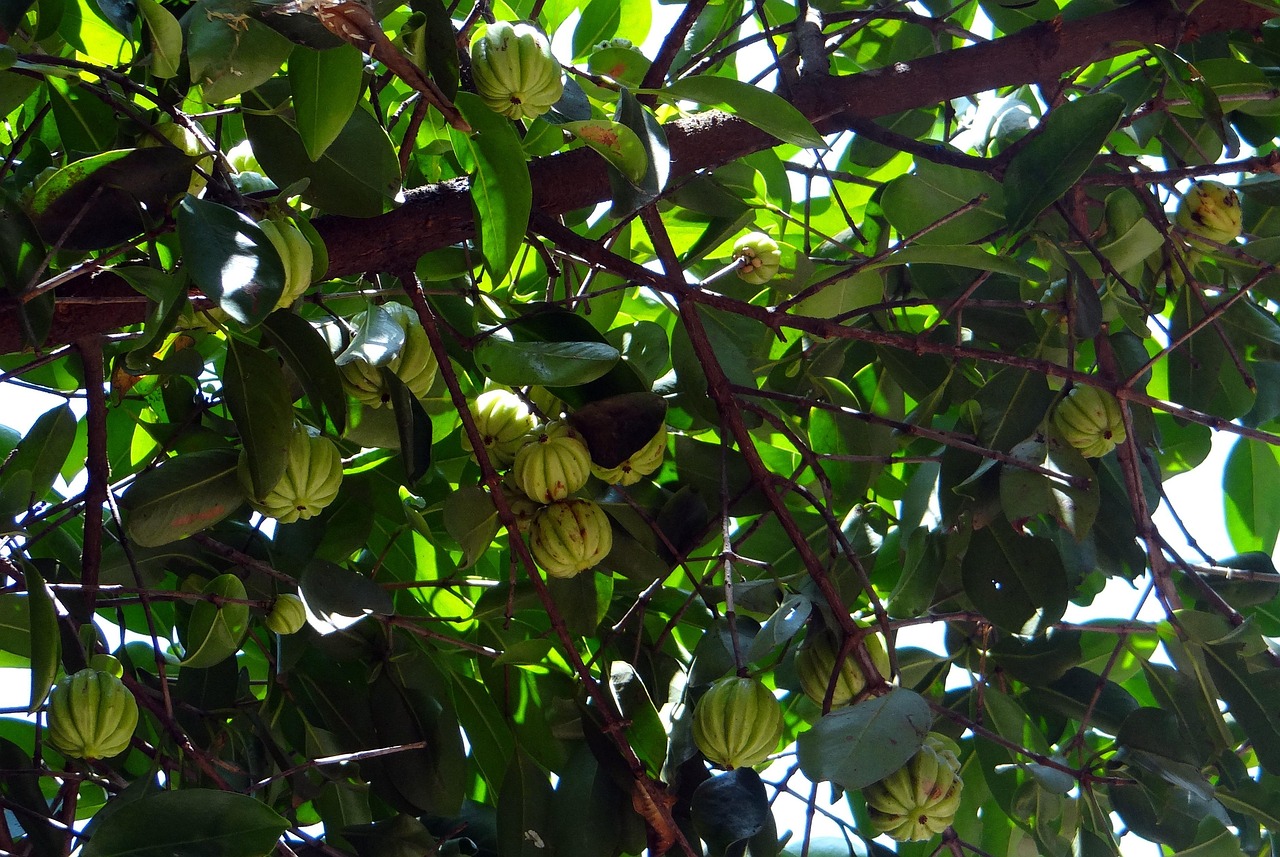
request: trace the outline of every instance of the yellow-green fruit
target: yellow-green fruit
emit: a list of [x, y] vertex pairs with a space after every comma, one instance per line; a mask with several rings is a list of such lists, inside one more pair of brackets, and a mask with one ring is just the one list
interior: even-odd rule
[[281, 216], [275, 219], [262, 220], [257, 224], [270, 241], [280, 257], [285, 271], [285, 284], [281, 295], [276, 304], [277, 308], [287, 308], [305, 293], [312, 283], [313, 247], [289, 216]]
[[764, 233], [752, 232], [739, 239], [734, 246], [733, 255], [742, 262], [736, 272], [739, 278], [753, 285], [763, 285], [775, 277], [780, 269], [781, 251], [778, 243]]
[[[197, 171], [197, 167], [207, 173], [213, 166], [214, 158], [212, 153], [204, 149], [196, 135], [182, 126], [166, 121], [156, 125], [152, 128], [162, 138], [189, 156], [199, 158], [195, 161], [187, 190], [190, 195], [197, 196], [207, 186], [207, 178]], [[164, 146], [164, 144], [147, 132], [138, 138], [138, 149]]]
[[281, 523], [291, 523], [300, 519], [309, 519], [329, 505], [337, 497], [343, 474], [341, 456], [336, 446], [324, 436], [313, 436], [308, 429], [299, 426], [294, 429], [286, 454], [287, 460], [284, 474], [276, 485], [262, 497], [253, 497], [247, 454], [242, 452], [239, 464], [239, 476], [251, 506], [263, 515], [277, 519]]
[[544, 506], [530, 499], [514, 480], [512, 474], [507, 474], [500, 484], [500, 489], [510, 509], [516, 520], [518, 533], [525, 533], [529, 531], [535, 516]]
[[530, 550], [537, 564], [551, 577], [570, 578], [596, 565], [606, 557], [612, 548], [612, 532], [608, 518], [600, 507], [592, 501], [576, 498], [553, 503], [538, 510], [534, 516], [529, 531]]
[[500, 21], [488, 26], [483, 34], [472, 42], [470, 50], [472, 76], [477, 94], [489, 108], [512, 119], [534, 118], [547, 112], [561, 97], [564, 89], [562, 68], [551, 52], [547, 37], [529, 24]]
[[1127, 439], [1119, 402], [1111, 394], [1092, 386], [1075, 386], [1058, 405], [1054, 415], [1054, 424], [1061, 436], [1086, 457], [1102, 457]]
[[301, 630], [306, 625], [306, 610], [302, 599], [294, 594], [286, 593], [278, 596], [271, 610], [265, 619], [265, 623], [269, 630], [279, 635], [291, 635]]
[[138, 721], [138, 706], [132, 694], [119, 678], [109, 672], [88, 668], [64, 679], [52, 692], [49, 700], [47, 737], [51, 744], [68, 757], [91, 759], [112, 758], [127, 749]]
[[709, 761], [724, 768], [749, 767], [765, 761], [776, 749], [783, 730], [782, 709], [774, 695], [763, 683], [751, 678], [729, 677], [715, 682], [698, 701], [694, 713], [692, 732], [696, 746]]
[[[514, 460], [517, 452], [523, 445], [527, 434], [535, 428], [536, 419], [522, 399], [511, 391], [503, 389], [494, 389], [481, 394], [469, 407], [471, 413], [491, 462], [499, 468], [508, 467]], [[470, 438], [464, 430], [461, 440], [464, 450], [474, 454]]]
[[[415, 397], [421, 398], [429, 391], [435, 379], [438, 365], [427, 336], [413, 311], [402, 304], [390, 303], [381, 306], [405, 332], [404, 342], [399, 352], [382, 367], [374, 366], [360, 358], [339, 367], [344, 387], [352, 397], [364, 404], [375, 408], [390, 403], [391, 395], [381, 375], [382, 368], [387, 368], [401, 380]], [[358, 329], [363, 322], [365, 314], [359, 312], [350, 322]]]
[[626, 486], [633, 485], [659, 468], [663, 462], [667, 447], [667, 428], [665, 423], [654, 436], [638, 451], [634, 453], [616, 467], [610, 468], [602, 468], [593, 463], [591, 467], [592, 473], [607, 483]]
[[515, 456], [513, 473], [515, 479], [531, 500], [541, 503], [549, 503], [566, 498], [585, 484], [591, 469], [590, 452], [580, 434], [567, 423], [552, 422], [527, 437]]
[[1192, 233], [1220, 244], [1230, 243], [1241, 234], [1243, 216], [1239, 198], [1235, 190], [1219, 182], [1206, 180], [1195, 182], [1181, 200], [1176, 215], [1177, 224]]
[[[819, 706], [823, 704], [834, 673], [841, 643], [838, 636], [828, 631], [824, 631], [807, 640], [796, 653], [795, 665], [804, 693]], [[831, 700], [831, 708], [847, 705], [866, 689], [867, 679], [854, 658], [850, 655], [840, 665]], [[891, 672], [889, 658], [882, 636], [877, 633], [864, 636], [864, 643], [875, 667], [882, 677], [887, 679]]]
[[958, 752], [955, 744], [944, 736], [931, 732], [921, 748], [904, 767], [877, 783], [862, 790], [874, 829], [899, 841], [929, 840], [950, 826], [959, 807], [963, 785], [959, 772]]

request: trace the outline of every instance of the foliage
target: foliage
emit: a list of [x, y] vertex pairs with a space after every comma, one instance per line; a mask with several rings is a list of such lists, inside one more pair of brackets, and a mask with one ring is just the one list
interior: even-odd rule
[[[62, 397], [23, 434], [0, 425], [0, 664], [29, 680], [30, 703], [0, 716], [0, 851], [18, 855], [546, 855], [898, 853], [1107, 857], [1137, 837], [1172, 853], [1269, 854], [1280, 814], [1280, 576], [1274, 567], [1280, 439], [1280, 182], [1280, 11], [1271, 0], [903, 3], [589, 0], [359, 2], [355, 0], [15, 0], [0, 7], [0, 107], [7, 152], [0, 167], [0, 380]], [[110, 653], [139, 712], [126, 749], [107, 759], [68, 759], [50, 737], [50, 691]], [[760, 764], [721, 771], [692, 739], [697, 700], [727, 678], [777, 699], [783, 732]], [[1153, 521], [1165, 481], [1202, 465], [1216, 435], [1234, 443], [1222, 481], [1234, 558], [1183, 552]], [[493, 63], [493, 75], [533, 71], [550, 110], [509, 120], [476, 94], [469, 47], [496, 20], [550, 35], [562, 83], [543, 54]], [[1159, 621], [1114, 616], [1101, 594], [1109, 582], [1146, 587]], [[538, 477], [518, 480], [522, 435], [556, 421], [574, 450], [523, 454]], [[1099, 405], [1082, 453], [1053, 417], [1066, 397]], [[834, 845], [774, 806], [788, 792], [839, 827]], [[822, 641], [826, 677], [796, 663]], [[921, 627], [946, 638], [937, 651], [914, 644]]]

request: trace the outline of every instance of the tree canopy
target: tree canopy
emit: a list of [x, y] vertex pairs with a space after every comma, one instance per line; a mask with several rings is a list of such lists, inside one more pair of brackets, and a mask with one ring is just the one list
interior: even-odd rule
[[[832, 0], [476, 0], [10, 0], [0, 5], [0, 289], [0, 403], [19, 385], [62, 399], [22, 432], [0, 424], [0, 664], [29, 681], [29, 705], [0, 713], [0, 852], [18, 855], [470, 855], [520, 857], [903, 855], [1109, 857], [1143, 839], [1168, 854], [1269, 855], [1280, 809], [1280, 576], [1271, 560], [1280, 528], [1280, 82], [1280, 6], [1273, 0], [927, 0], [866, 4]], [[1204, 508], [1169, 508], [1165, 482], [1203, 465], [1216, 438], [1232, 443], [1220, 494], [1234, 557], [1200, 549]], [[1117, 580], [1143, 590], [1159, 620], [1117, 614], [1102, 593]], [[774, 811], [785, 794], [808, 806], [800, 818]], [[815, 817], [840, 837], [813, 836]]]

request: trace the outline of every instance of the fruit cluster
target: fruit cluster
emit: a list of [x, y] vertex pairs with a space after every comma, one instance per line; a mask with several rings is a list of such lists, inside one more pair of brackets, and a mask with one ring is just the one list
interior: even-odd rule
[[917, 753], [899, 770], [863, 790], [872, 825], [878, 831], [898, 841], [915, 841], [931, 839], [951, 825], [959, 807], [963, 787], [957, 746], [949, 738], [937, 733], [930, 733]]

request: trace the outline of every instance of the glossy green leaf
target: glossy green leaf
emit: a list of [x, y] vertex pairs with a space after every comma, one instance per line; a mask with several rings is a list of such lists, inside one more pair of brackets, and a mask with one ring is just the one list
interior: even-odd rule
[[287, 40], [262, 23], [245, 15], [233, 2], [221, 2], [208, 7], [208, 14], [191, 16], [187, 48], [192, 81], [200, 84], [204, 98], [209, 103], [223, 102], [257, 87], [272, 77], [290, 54], [291, 46]]
[[28, 713], [35, 713], [43, 703], [54, 683], [61, 664], [61, 640], [56, 609], [53, 599], [41, 575], [34, 564], [27, 564], [23, 570], [27, 586], [28, 623], [30, 654], [30, 701], [27, 709]]
[[174, 15], [154, 0], [138, 0], [138, 9], [146, 23], [148, 31], [152, 56], [151, 73], [159, 78], [166, 79], [176, 76], [180, 67], [183, 47], [183, 35], [181, 27]]
[[287, 464], [287, 452], [294, 425], [293, 409], [283, 373], [276, 358], [270, 354], [249, 344], [232, 339], [228, 342], [227, 357], [222, 378], [225, 399], [242, 441], [250, 483], [254, 496], [265, 497], [283, 477]]
[[831, 782], [845, 789], [859, 789], [878, 781], [902, 766], [922, 745], [933, 721], [933, 716], [928, 704], [921, 696], [909, 690], [896, 688], [886, 695], [835, 711], [821, 718], [814, 727], [797, 739], [798, 759], [802, 771], [814, 782]]
[[135, 480], [120, 500], [125, 517], [125, 533], [140, 546], [153, 547], [179, 540], [211, 526], [234, 512], [245, 500], [237, 474], [238, 452], [227, 449], [214, 449], [187, 453], [168, 460]]
[[443, 519], [447, 531], [463, 548], [463, 562], [461, 568], [470, 567], [490, 549], [500, 527], [496, 508], [487, 491], [482, 486], [471, 486], [451, 493], [444, 502]]
[[247, 326], [257, 325], [274, 310], [284, 288], [285, 272], [279, 254], [256, 223], [238, 211], [219, 204], [187, 196], [178, 208], [177, 217], [180, 240], [191, 279], [232, 318]]
[[76, 430], [76, 419], [69, 405], [62, 405], [44, 413], [34, 423], [0, 474], [0, 498], [5, 502], [0, 512], [13, 517], [28, 508], [29, 502], [43, 500], [51, 488], [71, 450]]
[[323, 338], [313, 326], [296, 315], [285, 310], [278, 310], [266, 318], [263, 326], [264, 334], [304, 389], [316, 422], [322, 424], [326, 413], [338, 436], [345, 432], [348, 406], [335, 360]]
[[221, 857], [263, 857], [273, 849], [278, 838], [290, 823], [256, 798], [232, 792], [200, 788], [187, 788], [147, 796], [123, 805], [95, 829], [93, 837], [83, 849], [83, 857], [168, 857], [176, 853], [200, 853], [217, 854]]
[[[776, 841], [776, 830], [766, 791], [758, 773], [750, 767], [740, 767], [703, 781], [694, 792], [691, 801], [692, 821], [699, 835], [708, 845], [709, 853], [715, 857], [740, 853], [747, 842], [762, 833], [770, 834], [768, 838]], [[758, 853], [753, 847], [751, 854]]]
[[826, 148], [826, 143], [805, 116], [785, 99], [771, 92], [732, 78], [707, 75], [682, 78], [661, 91], [661, 95], [677, 100], [687, 100], [706, 105], [727, 106], [740, 118], [785, 142], [808, 148]]
[[486, 376], [499, 383], [514, 385], [533, 384], [552, 387], [580, 385], [602, 377], [618, 362], [620, 355], [616, 348], [606, 344], [593, 342], [514, 342], [493, 336], [484, 340], [474, 351], [475, 360]]
[[1067, 605], [1068, 583], [1059, 553], [1050, 541], [1042, 538], [1018, 535], [1006, 524], [999, 523], [974, 533], [963, 561], [962, 572], [966, 594], [980, 611], [996, 625], [1010, 632], [1029, 634], [1041, 633], [1062, 615]]
[[310, 614], [320, 623], [317, 629], [324, 633], [342, 629], [369, 613], [388, 615], [394, 613], [394, 604], [387, 592], [374, 581], [358, 572], [325, 561], [313, 561], [303, 569], [300, 579], [300, 588]]
[[569, 122], [559, 126], [572, 133], [613, 165], [633, 184], [639, 185], [643, 180], [648, 166], [644, 145], [634, 131], [622, 124], [606, 120], [592, 120], [580, 122]]
[[195, 602], [183, 639], [185, 655], [181, 666], [194, 669], [210, 667], [232, 657], [237, 651], [249, 627], [249, 605], [245, 602], [248, 597], [244, 584], [235, 574], [221, 574], [209, 582], [202, 590], [202, 600]]
[[1269, 553], [1273, 551], [1280, 529], [1280, 509], [1269, 489], [1280, 477], [1280, 459], [1272, 446], [1241, 437], [1233, 446], [1223, 471], [1224, 504], [1227, 532], [1236, 551], [1260, 550]]
[[288, 61], [288, 73], [298, 133], [311, 161], [318, 160], [343, 131], [354, 110], [363, 84], [364, 56], [350, 44], [333, 49], [318, 51], [300, 46], [294, 46]]
[[652, 112], [644, 106], [624, 86], [619, 95], [613, 121], [629, 128], [637, 136], [645, 150], [646, 171], [640, 181], [634, 183], [610, 165], [608, 169], [612, 201], [610, 217], [620, 218], [653, 201], [666, 186], [670, 174], [671, 156], [665, 132]]
[[466, 150], [476, 167], [471, 180], [471, 199], [479, 229], [481, 246], [486, 269], [495, 282], [500, 282], [508, 273], [527, 229], [532, 205], [532, 189], [522, 147], [508, 120], [488, 109], [478, 98], [466, 93], [459, 93], [457, 106], [476, 133], [469, 136], [455, 135], [455, 145]]

